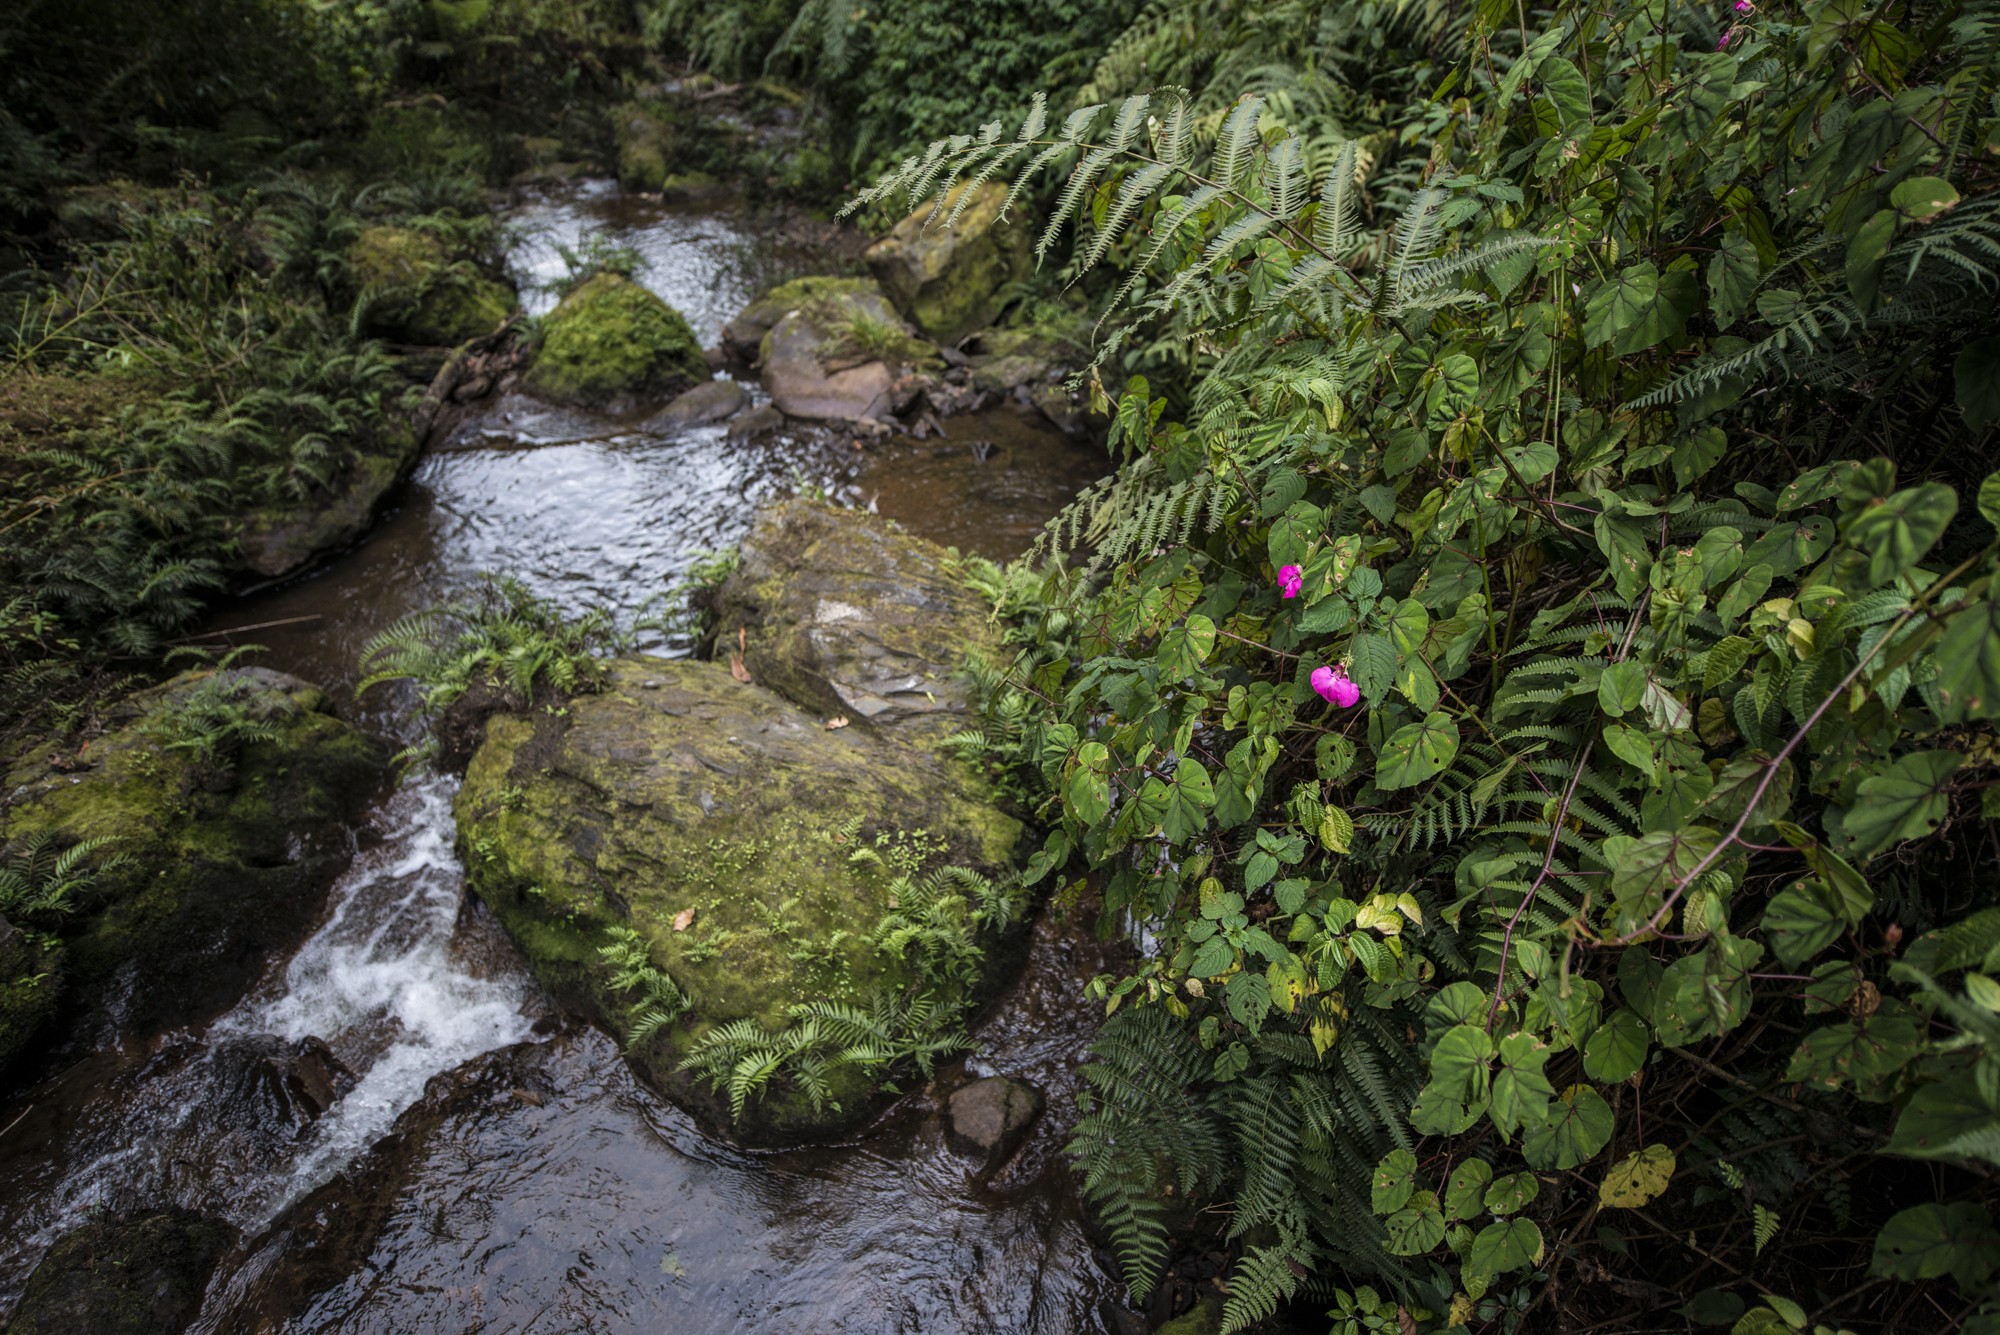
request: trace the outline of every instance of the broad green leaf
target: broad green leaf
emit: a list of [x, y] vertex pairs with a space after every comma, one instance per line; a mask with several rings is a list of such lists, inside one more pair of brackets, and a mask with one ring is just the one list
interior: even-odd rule
[[1600, 1186], [1600, 1203], [1606, 1208], [1639, 1208], [1665, 1193], [1676, 1168], [1675, 1154], [1665, 1145], [1654, 1144], [1627, 1156], [1609, 1170]]
[[1598, 696], [1600, 708], [1608, 715], [1616, 718], [1639, 704], [1648, 679], [1645, 667], [1637, 662], [1626, 661], [1607, 666], [1600, 677]]
[[1484, 1204], [1496, 1217], [1516, 1213], [1537, 1197], [1540, 1190], [1540, 1183], [1531, 1173], [1517, 1172], [1495, 1179], [1485, 1193]]
[[1583, 1057], [1584, 1072], [1592, 1079], [1612, 1083], [1626, 1080], [1643, 1066], [1650, 1042], [1649, 1030], [1641, 1016], [1629, 1009], [1621, 1008], [1612, 1013], [1591, 1036], [1586, 1045]]
[[1083, 743], [1078, 749], [1076, 766], [1070, 778], [1067, 793], [1068, 812], [1085, 826], [1098, 824], [1108, 813], [1110, 805], [1110, 786], [1107, 771], [1109, 756], [1107, 747], [1095, 741]]
[[1554, 1089], [1542, 1071], [1552, 1051], [1531, 1033], [1517, 1032], [1502, 1037], [1499, 1046], [1499, 1066], [1492, 1079], [1489, 1111], [1495, 1125], [1505, 1137], [1523, 1125], [1535, 1125], [1545, 1117]]
[[1650, 782], [1655, 777], [1656, 759], [1647, 731], [1620, 724], [1607, 724], [1603, 730], [1603, 737], [1607, 747], [1613, 754], [1632, 765]]
[[1473, 1024], [1461, 1024], [1445, 1032], [1440, 1038], [1431, 1055], [1432, 1082], [1445, 1095], [1463, 1104], [1486, 1099], [1490, 1083], [1489, 1064], [1492, 1054], [1492, 1042], [1483, 1027]]
[[1352, 819], [1339, 807], [1326, 807], [1324, 811], [1318, 833], [1319, 838], [1324, 847], [1330, 851], [1344, 854], [1350, 852], [1354, 829]]
[[1609, 343], [1621, 356], [1636, 353], [1681, 333], [1698, 302], [1691, 269], [1671, 270], [1663, 275], [1652, 262], [1646, 261], [1630, 266], [1598, 287], [1586, 303], [1584, 330], [1586, 347], [1594, 348]]
[[1428, 1253], [1443, 1241], [1446, 1229], [1444, 1217], [1436, 1208], [1411, 1205], [1398, 1210], [1384, 1220], [1384, 1228], [1388, 1238], [1388, 1249], [1392, 1254], [1414, 1256]]
[[1808, 1034], [1793, 1055], [1785, 1078], [1831, 1091], [1845, 1085], [1868, 1097], [1882, 1080], [1920, 1053], [1921, 1035], [1912, 1021], [1895, 1016], [1877, 1015], [1865, 1019], [1828, 1025]]
[[1611, 892], [1617, 908], [1616, 922], [1621, 933], [1634, 931], [1659, 909], [1666, 894], [1716, 849], [1718, 831], [1706, 826], [1696, 825], [1676, 830], [1658, 831], [1635, 838], [1622, 837], [1605, 841], [1605, 851], [1612, 864]]
[[1844, 269], [1849, 292], [1864, 310], [1872, 310], [1878, 294], [1885, 261], [1894, 238], [1898, 219], [1894, 210], [1882, 209], [1872, 214], [1852, 237], [1845, 252]]
[[1484, 1192], [1493, 1175], [1490, 1165], [1479, 1158], [1468, 1158], [1453, 1171], [1444, 1194], [1444, 1210], [1452, 1221], [1468, 1221], [1474, 1218], [1484, 1209]]
[[1961, 1288], [1969, 1290], [1984, 1283], [2000, 1265], [2000, 1235], [1986, 1209], [1973, 1201], [1949, 1203], [1929, 1202], [1901, 1211], [1889, 1219], [1877, 1237], [1870, 1271], [1877, 1275], [1909, 1282], [1950, 1275]]
[[2000, 715], [2000, 599], [1995, 599], [1989, 587], [1985, 594], [1967, 600], [1968, 605], [1955, 609], [1935, 653], [1937, 672], [1934, 685], [1938, 701], [1938, 717], [1945, 723], [1961, 723]]
[[1518, 1218], [1489, 1224], [1474, 1237], [1463, 1267], [1467, 1276], [1490, 1277], [1539, 1263], [1543, 1254], [1544, 1242], [1539, 1227], [1530, 1220]]
[[1405, 788], [1432, 778], [1445, 769], [1456, 755], [1460, 741], [1458, 724], [1448, 713], [1432, 712], [1420, 722], [1403, 726], [1389, 737], [1378, 760], [1376, 783], [1382, 789]]
[[1918, 176], [1904, 179], [1890, 191], [1889, 202], [1904, 217], [1913, 221], [1925, 221], [1955, 206], [1960, 198], [1958, 191], [1945, 179], [1933, 176]]
[[1567, 1088], [1550, 1106], [1548, 1117], [1541, 1125], [1529, 1129], [1523, 1139], [1523, 1153], [1530, 1166], [1539, 1170], [1569, 1171], [1596, 1156], [1610, 1141], [1616, 1124], [1610, 1105], [1591, 1087], [1579, 1084]]
[[1756, 247], [1744, 233], [1732, 230], [1725, 234], [1708, 267], [1707, 279], [1711, 297], [1711, 306], [1718, 328], [1726, 330], [1748, 310], [1761, 270], [1761, 260]]
[[1935, 750], [1903, 755], [1882, 772], [1863, 780], [1857, 789], [1854, 805], [1844, 814], [1843, 829], [1856, 857], [1866, 858], [1904, 840], [1924, 837], [1934, 832], [1948, 810], [1943, 788], [1964, 760], [1957, 752]]
[[1839, 937], [1846, 925], [1834, 895], [1822, 882], [1815, 881], [1797, 881], [1773, 897], [1763, 917], [1763, 928], [1775, 956], [1786, 965], [1796, 965], [1815, 955]]
[[1205, 615], [1195, 614], [1189, 616], [1183, 625], [1169, 629], [1163, 637], [1155, 658], [1163, 682], [1180, 680], [1191, 675], [1207, 658], [1214, 648], [1217, 634], [1213, 621]]
[[1890, 1153], [1925, 1159], [1981, 1159], [2000, 1166], [2000, 1118], [1978, 1088], [1976, 1076], [1969, 1072], [1919, 1088], [1900, 1114], [1886, 1149]]
[[1371, 1207], [1376, 1214], [1388, 1214], [1403, 1207], [1416, 1189], [1417, 1160], [1409, 1150], [1399, 1148], [1392, 1151], [1381, 1160], [1377, 1167], [1371, 1183]]
[[1957, 511], [1957, 494], [1949, 487], [1935, 482], [1900, 491], [1858, 512], [1847, 524], [1846, 538], [1850, 545], [1867, 556], [1866, 580], [1871, 587], [1882, 585], [1914, 567], [1938, 540]]
[[1745, 637], [1732, 635], [1717, 642], [1708, 651], [1703, 674], [1703, 690], [1712, 691], [1719, 685], [1733, 678], [1748, 659], [1753, 645]]

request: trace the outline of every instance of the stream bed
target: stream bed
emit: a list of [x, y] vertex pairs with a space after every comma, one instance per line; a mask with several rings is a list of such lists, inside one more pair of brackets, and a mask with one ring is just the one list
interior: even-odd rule
[[[230, 1222], [243, 1240], [217, 1273], [194, 1329], [205, 1332], [1048, 1332], [1095, 1332], [1117, 1288], [1093, 1259], [1058, 1152], [1076, 1087], [1074, 1064], [1096, 1021], [1081, 984], [1114, 963], [1083, 926], [1040, 921], [1023, 972], [975, 1032], [980, 1049], [939, 1072], [936, 1088], [999, 1072], [1040, 1085], [1050, 1108], [1017, 1158], [985, 1183], [946, 1145], [935, 1097], [916, 1092], [850, 1144], [754, 1155], [712, 1137], [634, 1080], [610, 1038], [560, 1020], [484, 908], [468, 900], [453, 844], [450, 778], [414, 774], [376, 805], [311, 937], [206, 1027], [81, 1053], [0, 1109], [0, 1313], [56, 1236], [98, 1212], [180, 1205]], [[791, 429], [751, 442], [725, 440], [721, 425], [658, 437], [623, 423], [506, 399], [485, 408], [426, 459], [364, 544], [299, 579], [218, 610], [208, 626], [222, 640], [266, 645], [261, 661], [351, 696], [360, 646], [404, 615], [473, 588], [483, 572], [511, 574], [570, 610], [606, 605], [634, 626], [707, 554], [741, 538], [760, 503], [804, 487], [881, 512], [921, 535], [1000, 559], [1020, 553], [1049, 516], [1107, 468], [1103, 455], [1012, 406], [949, 420], [946, 438], [857, 446], [841, 432]], [[757, 220], [739, 213], [679, 210], [589, 185], [513, 209], [514, 259], [529, 311], [546, 309], [563, 246], [596, 232], [642, 256], [637, 278], [681, 309], [706, 344], [750, 296], [742, 260], [760, 244]], [[413, 734], [411, 693], [383, 688], [354, 704], [360, 722], [405, 741]], [[642, 650], [686, 652], [672, 626], [638, 630]]]

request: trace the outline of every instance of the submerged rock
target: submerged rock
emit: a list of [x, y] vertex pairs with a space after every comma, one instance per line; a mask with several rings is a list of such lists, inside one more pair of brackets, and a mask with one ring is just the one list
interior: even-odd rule
[[353, 281], [367, 302], [366, 330], [396, 341], [429, 345], [454, 346], [493, 331], [512, 311], [516, 302], [512, 288], [465, 265], [453, 265], [442, 241], [431, 233], [385, 225], [364, 229], [346, 256]]
[[732, 441], [756, 439], [780, 430], [784, 424], [784, 414], [768, 403], [750, 408], [730, 419], [725, 432], [725, 438]]
[[521, 385], [526, 392], [553, 402], [616, 412], [629, 411], [678, 394], [710, 377], [698, 340], [680, 313], [647, 289], [617, 274], [599, 273], [571, 291], [545, 320], [541, 343]]
[[890, 300], [924, 335], [940, 343], [952, 343], [991, 323], [1000, 313], [1005, 285], [1031, 271], [1030, 240], [1026, 223], [1000, 219], [1008, 188], [999, 181], [989, 181], [976, 187], [971, 201], [952, 227], [944, 227], [944, 221], [958, 205], [966, 186], [954, 188], [935, 212], [927, 206], [911, 214], [866, 252], [864, 259]]
[[998, 1166], [1013, 1154], [1044, 1109], [1042, 1094], [1032, 1086], [1000, 1075], [974, 1081], [952, 1093], [947, 1102], [949, 1136], [954, 1148], [979, 1160], [983, 1172]]
[[368, 443], [328, 487], [293, 504], [264, 506], [241, 517], [238, 529], [239, 567], [247, 574], [266, 579], [279, 578], [303, 568], [316, 559], [349, 546], [368, 531], [377, 507], [415, 463], [419, 452], [418, 432], [411, 424], [396, 418], [385, 418], [378, 438]]
[[[377, 790], [385, 769], [385, 749], [333, 715], [322, 691], [298, 679], [262, 668], [189, 673], [113, 706], [109, 731], [75, 755], [40, 747], [17, 762], [0, 790], [0, 849], [20, 852], [39, 836], [63, 846], [94, 837], [112, 840], [89, 864], [104, 867], [65, 915], [53, 913], [36, 925], [58, 944], [39, 958], [0, 955], [21, 972], [0, 980], [0, 1030], [12, 1045], [0, 1050], [4, 1062], [50, 1020], [116, 1002], [122, 1020], [145, 1030], [165, 1027], [232, 1000], [273, 948], [291, 940], [312, 920], [324, 887], [350, 852], [345, 828]], [[40, 987], [62, 989], [54, 1007]], [[52, 976], [22, 990], [34, 972]]]
[[8, 1335], [158, 1335], [182, 1331], [197, 1314], [204, 1290], [219, 1260], [235, 1243], [235, 1230], [227, 1224], [182, 1210], [168, 1209], [92, 1221], [63, 1235], [44, 1257], [31, 1276], [6, 1331]]
[[[957, 696], [944, 677], [967, 649], [987, 643], [975, 596], [947, 586], [935, 569], [945, 553], [899, 536], [870, 517], [793, 503], [758, 524], [765, 552], [789, 529], [806, 538], [786, 571], [757, 556], [732, 605], [766, 611], [823, 605], [822, 635], [793, 645], [771, 624], [745, 622], [740, 665], [633, 657], [611, 661], [603, 693], [573, 699], [564, 712], [492, 717], [456, 801], [470, 879], [558, 998], [619, 1033], [648, 1009], [644, 988], [619, 990], [601, 948], [629, 929], [652, 967], [668, 976], [689, 1007], [631, 1047], [630, 1060], [649, 1083], [716, 1126], [729, 1122], [726, 1102], [682, 1068], [682, 1060], [717, 1027], [747, 1021], [778, 1032], [796, 1003], [901, 994], [917, 982], [913, 965], [877, 947], [872, 934], [895, 892], [889, 868], [856, 852], [884, 848], [929, 867], [949, 862], [994, 876], [1009, 868], [1021, 828], [983, 778], [938, 745]], [[773, 1085], [733, 1127], [746, 1140], [795, 1141], [859, 1124], [880, 1104], [870, 1081], [851, 1065], [834, 1072], [820, 1108], [800, 1089]], [[808, 552], [843, 561], [830, 573], [804, 564]]]
[[673, 434], [698, 426], [724, 421], [738, 412], [747, 400], [742, 386], [729, 378], [703, 383], [681, 395], [640, 425], [639, 431], [661, 434]]

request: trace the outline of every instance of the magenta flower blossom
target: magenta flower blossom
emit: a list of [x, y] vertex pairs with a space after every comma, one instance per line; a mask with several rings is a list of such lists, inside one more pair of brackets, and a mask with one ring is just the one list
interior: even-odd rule
[[1717, 51], [1726, 51], [1732, 42], [1736, 34], [1735, 29], [1731, 28], [1723, 33], [1718, 42]]
[[1301, 567], [1293, 563], [1281, 567], [1278, 573], [1278, 583], [1283, 598], [1288, 600], [1298, 597], [1303, 587], [1303, 576]]
[[1336, 664], [1317, 667], [1311, 675], [1311, 685], [1318, 694], [1330, 703], [1342, 708], [1352, 707], [1360, 700], [1360, 689], [1348, 676], [1343, 666]]
[[1751, 0], [1735, 0], [1734, 11], [1740, 14], [1748, 14], [1755, 8]]

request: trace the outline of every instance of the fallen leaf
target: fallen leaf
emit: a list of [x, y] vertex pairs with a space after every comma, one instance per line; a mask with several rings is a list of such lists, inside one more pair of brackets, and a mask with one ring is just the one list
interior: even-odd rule
[[733, 678], [739, 682], [747, 684], [751, 682], [752, 678], [741, 655], [732, 653], [730, 661], [730, 671]]
[[672, 921], [672, 929], [676, 932], [686, 932], [695, 921], [697, 910], [691, 907], [682, 910], [676, 914]]
[[843, 716], [837, 716], [828, 720], [824, 725], [826, 729], [832, 730], [848, 727], [848, 719]]

